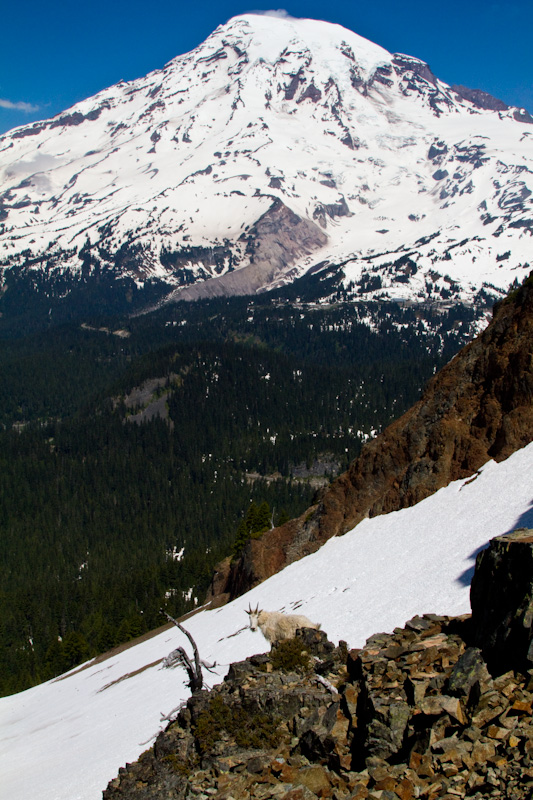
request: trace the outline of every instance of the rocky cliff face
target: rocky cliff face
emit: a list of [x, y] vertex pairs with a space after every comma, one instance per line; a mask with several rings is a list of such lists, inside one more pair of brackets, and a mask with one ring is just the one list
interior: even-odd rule
[[[476, 592], [482, 606], [474, 609], [472, 617], [450, 618], [430, 614], [412, 619], [391, 634], [374, 634], [361, 650], [348, 651], [342, 642], [335, 648], [321, 631], [299, 630], [296, 639], [283, 642], [266, 654], [233, 665], [223, 684], [210, 692], [195, 692], [179, 716], [136, 763], [124, 767], [104, 792], [104, 799], [153, 800], [165, 797], [228, 800], [314, 800], [318, 798], [386, 800], [484, 798], [530, 799], [533, 788], [533, 669], [521, 672], [516, 664], [523, 664], [524, 648], [510, 649], [506, 673], [490, 672], [483, 656], [493, 632], [481, 610], [491, 599], [494, 579], [509, 589], [512, 567], [531, 546], [532, 531], [507, 538], [503, 555], [500, 539], [493, 540], [485, 558], [496, 567], [492, 570], [480, 569]], [[531, 596], [533, 577], [521, 587]], [[507, 602], [503, 613], [512, 616], [513, 602]], [[515, 616], [522, 621], [528, 616], [515, 607]]]
[[531, 276], [520, 289], [496, 307], [492, 323], [478, 338], [468, 345], [430, 381], [420, 401], [366, 446], [350, 468], [324, 491], [317, 504], [306, 511], [301, 517], [265, 534], [261, 539], [250, 541], [237, 561], [220, 564], [209, 596], [219, 603], [240, 594], [274, 574], [288, 564], [316, 550], [329, 538], [347, 532], [363, 519], [413, 505], [454, 480], [471, 476], [489, 459], [502, 460], [533, 440], [533, 357], [531, 347], [533, 339], [533, 280]]
[[476, 567], [471, 589], [471, 608], [476, 621], [476, 639], [491, 670], [498, 673], [517, 666], [523, 673], [533, 668], [533, 530], [521, 529], [508, 536], [501, 536], [492, 540], [489, 548], [479, 554], [476, 561]]

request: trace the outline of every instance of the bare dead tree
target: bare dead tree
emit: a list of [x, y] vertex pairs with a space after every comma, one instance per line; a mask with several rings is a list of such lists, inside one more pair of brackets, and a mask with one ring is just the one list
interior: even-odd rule
[[162, 609], [161, 613], [181, 631], [188, 639], [193, 649], [194, 664], [184, 648], [180, 646], [170, 653], [163, 662], [163, 667], [171, 667], [180, 666], [184, 668], [188, 674], [189, 680], [188, 685], [192, 692], [199, 690], [203, 687], [204, 681], [202, 670], [202, 666], [209, 671], [213, 670], [217, 663], [209, 665], [200, 659], [197, 645], [191, 634], [175, 619]]

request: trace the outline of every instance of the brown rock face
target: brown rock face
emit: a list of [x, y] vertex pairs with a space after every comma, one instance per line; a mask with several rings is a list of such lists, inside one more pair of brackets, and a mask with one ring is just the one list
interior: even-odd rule
[[239, 560], [232, 565], [225, 584], [218, 583], [216, 591], [233, 598], [274, 574], [287, 565], [316, 550], [330, 537], [346, 533], [363, 519], [414, 505], [452, 481], [472, 475], [489, 459], [502, 460], [533, 440], [533, 279], [531, 275], [523, 287], [495, 308], [493, 320], [486, 330], [463, 350], [430, 381], [420, 401], [365, 447], [349, 469], [324, 491], [319, 502], [300, 517], [249, 542]]

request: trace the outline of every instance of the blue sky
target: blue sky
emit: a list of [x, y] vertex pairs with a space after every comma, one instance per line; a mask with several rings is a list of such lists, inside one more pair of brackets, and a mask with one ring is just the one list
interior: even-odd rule
[[31, 121], [52, 116], [96, 92], [121, 80], [131, 80], [161, 66], [177, 55], [189, 51], [206, 38], [210, 32], [233, 16], [250, 11], [282, 8], [294, 17], [309, 17], [338, 23], [394, 52], [402, 52], [424, 59], [442, 80], [488, 91], [511, 105], [519, 105], [533, 112], [533, 60], [531, 56], [531, 37], [533, 30], [533, 0], [446, 0], [436, 5], [424, 0], [306, 0], [291, 0], [280, 5], [258, 0], [205, 0], [201, 2], [160, 0], [151, 4], [143, 0], [90, 0], [84, 4], [60, 0], [23, 0], [4, 4], [1, 17], [3, 35], [0, 50], [0, 132]]

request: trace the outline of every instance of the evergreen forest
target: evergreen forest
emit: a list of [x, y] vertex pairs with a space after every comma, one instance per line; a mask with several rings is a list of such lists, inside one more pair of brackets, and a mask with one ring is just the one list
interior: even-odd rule
[[371, 303], [319, 305], [279, 292], [272, 295], [174, 304], [141, 316], [87, 316], [56, 324], [43, 324], [26, 336], [11, 321], [0, 329], [0, 694], [16, 692], [68, 670], [86, 659], [147, 632], [162, 624], [161, 609], [177, 617], [202, 604], [216, 562], [244, 548], [247, 540], [307, 509], [320, 486], [347, 467], [365, 442], [415, 402], [428, 378], [471, 337], [477, 314], [467, 308], [436, 309]]

